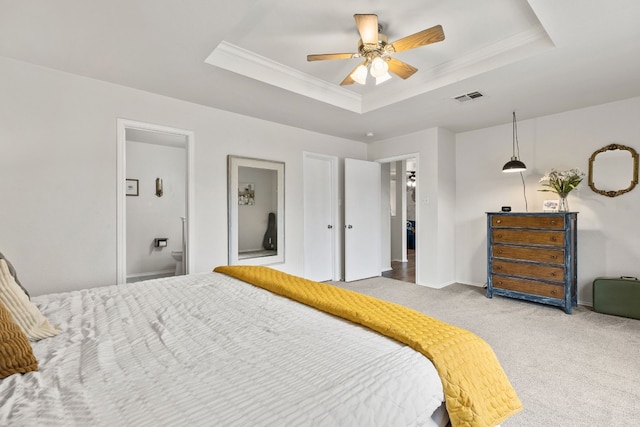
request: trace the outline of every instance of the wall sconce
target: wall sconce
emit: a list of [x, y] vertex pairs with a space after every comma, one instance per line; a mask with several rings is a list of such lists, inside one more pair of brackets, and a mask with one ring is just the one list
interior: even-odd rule
[[156, 178], [155, 185], [155, 195], [158, 197], [162, 197], [163, 195], [163, 182], [161, 178]]
[[521, 172], [526, 170], [526, 166], [519, 158], [519, 145], [517, 135], [517, 128], [516, 115], [514, 110], [513, 115], [513, 137], [512, 146], [513, 154], [510, 161], [507, 162], [503, 167], [503, 172], [507, 173], [516, 172]]

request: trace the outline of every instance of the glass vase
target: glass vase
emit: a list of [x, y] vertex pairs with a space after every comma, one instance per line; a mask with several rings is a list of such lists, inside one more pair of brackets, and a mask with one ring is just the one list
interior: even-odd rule
[[569, 212], [569, 207], [568, 203], [567, 194], [559, 194], [559, 197], [558, 212]]

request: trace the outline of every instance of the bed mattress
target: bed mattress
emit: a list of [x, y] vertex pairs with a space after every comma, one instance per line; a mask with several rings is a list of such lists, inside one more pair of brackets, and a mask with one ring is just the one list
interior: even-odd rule
[[0, 425], [25, 426], [115, 425], [148, 426], [252, 425], [257, 426], [430, 426], [447, 424], [441, 381], [433, 365], [426, 357], [404, 345], [362, 327], [221, 274], [204, 273], [193, 275], [41, 296], [32, 298], [46, 317], [63, 331], [58, 336], [32, 343], [40, 368], [38, 372], [12, 376], [0, 381]]

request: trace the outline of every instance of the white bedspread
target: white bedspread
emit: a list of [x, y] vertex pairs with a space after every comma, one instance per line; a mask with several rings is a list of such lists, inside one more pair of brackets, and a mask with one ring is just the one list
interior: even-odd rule
[[12, 376], [0, 381], [0, 425], [23, 426], [316, 426], [433, 426], [432, 414], [443, 402], [443, 391], [436, 370], [428, 359], [410, 348], [361, 327], [220, 274], [208, 273], [36, 297], [34, 301], [49, 319], [63, 331], [60, 335], [32, 344], [40, 367], [39, 372]]

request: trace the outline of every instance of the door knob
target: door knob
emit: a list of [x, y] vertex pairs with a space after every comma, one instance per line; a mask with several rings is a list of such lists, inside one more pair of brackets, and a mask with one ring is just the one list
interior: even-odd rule
[[346, 228], [351, 229], [353, 228], [353, 226], [349, 224], [350, 225], [345, 226]]
[[329, 224], [327, 227], [328, 229], [332, 229], [333, 227], [333, 226]]

